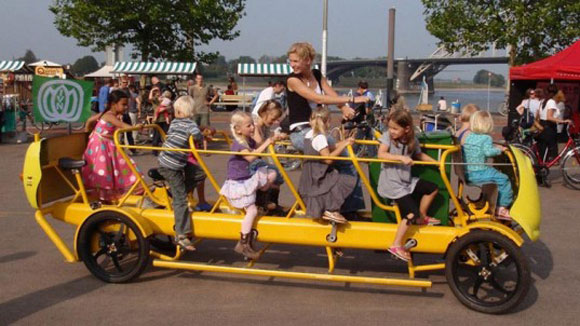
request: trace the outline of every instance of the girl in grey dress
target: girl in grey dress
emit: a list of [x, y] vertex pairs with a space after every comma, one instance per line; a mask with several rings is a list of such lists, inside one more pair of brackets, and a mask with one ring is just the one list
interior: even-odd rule
[[413, 159], [435, 162], [436, 161], [421, 151], [419, 141], [415, 138], [412, 115], [406, 110], [402, 109], [397, 109], [390, 114], [387, 125], [388, 131], [382, 135], [378, 152], [378, 158], [397, 162], [383, 163], [377, 189], [378, 194], [385, 198], [393, 199], [397, 204], [401, 215], [401, 221], [398, 226], [393, 244], [387, 250], [396, 257], [407, 262], [411, 257], [409, 251], [403, 247], [402, 242], [410, 224], [440, 224], [439, 220], [427, 216], [427, 212], [438, 191], [437, 186], [430, 182], [411, 176], [411, 167], [414, 163]]
[[[349, 175], [341, 174], [331, 165], [333, 161], [329, 159], [311, 159], [304, 162], [298, 190], [306, 205], [306, 215], [315, 218], [320, 218], [340, 223], [347, 223], [346, 219], [339, 213], [340, 208], [343, 204], [346, 198], [351, 194], [355, 187], [357, 181], [356, 177]], [[330, 113], [328, 109], [324, 107], [319, 107], [313, 110], [310, 119], [310, 123], [312, 130], [305, 135], [304, 150], [304, 155], [338, 156], [344, 150], [347, 145], [352, 145], [355, 139], [351, 138], [337, 143], [334, 148], [329, 146], [326, 136], [330, 121]]]

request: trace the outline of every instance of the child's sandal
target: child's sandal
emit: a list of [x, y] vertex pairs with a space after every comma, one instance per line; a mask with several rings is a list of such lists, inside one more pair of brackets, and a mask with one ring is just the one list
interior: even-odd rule
[[187, 236], [183, 235], [179, 235], [176, 237], [176, 241], [177, 245], [188, 251], [195, 251], [196, 249], [192, 242], [191, 241]]

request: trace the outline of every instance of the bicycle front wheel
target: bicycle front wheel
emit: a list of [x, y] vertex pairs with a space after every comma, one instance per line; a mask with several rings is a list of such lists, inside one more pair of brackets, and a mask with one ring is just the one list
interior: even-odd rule
[[505, 102], [501, 104], [500, 105], [498, 108], [498, 113], [503, 116], [507, 116], [509, 112], [509, 106]]
[[522, 144], [518, 143], [512, 143], [510, 145], [518, 149], [524, 153], [530, 160], [533, 167], [537, 174], [538, 160], [538, 159], [536, 155], [532, 149]]
[[580, 190], [580, 146], [568, 151], [565, 156], [563, 160], [561, 168], [564, 179], [567, 184], [571, 187], [577, 190]]

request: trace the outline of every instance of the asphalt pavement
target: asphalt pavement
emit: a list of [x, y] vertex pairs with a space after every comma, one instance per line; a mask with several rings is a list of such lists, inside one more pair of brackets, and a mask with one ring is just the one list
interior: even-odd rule
[[[342, 283], [330, 283], [300, 280], [180, 271], [148, 267], [139, 278], [128, 284], [106, 284], [93, 277], [81, 262], [68, 264], [34, 220], [34, 211], [27, 203], [19, 177], [28, 144], [1, 144], [0, 149], [1, 164], [0, 175], [0, 324], [116, 325], [137, 324], [248, 325], [416, 325], [420, 324], [443, 325], [494, 325], [578, 325], [576, 309], [580, 306], [580, 264], [577, 239], [580, 228], [580, 192], [566, 188], [557, 170], [551, 176], [553, 188], [540, 188], [543, 218], [540, 241], [528, 242], [523, 246], [531, 268], [533, 281], [526, 299], [515, 311], [501, 316], [487, 315], [466, 309], [452, 294], [442, 272], [420, 273], [418, 277], [433, 280], [433, 287], [427, 290]], [[256, 267], [282, 270], [325, 272], [327, 263], [324, 248], [274, 245]], [[336, 274], [405, 277], [406, 265], [385, 254], [359, 250], [345, 250], [345, 255], [338, 263]], [[197, 251], [186, 255], [186, 260], [244, 267], [244, 262], [233, 251], [234, 241], [207, 240], [200, 244]], [[54, 227], [72, 247], [74, 227], [51, 219]], [[214, 155], [206, 158], [222, 182], [225, 173], [225, 159]], [[153, 155], [142, 153], [134, 158], [143, 169], [156, 164]], [[283, 188], [282, 202], [287, 204], [290, 200], [287, 189]], [[215, 191], [208, 186], [208, 198], [215, 198]], [[215, 122], [223, 129], [226, 118]], [[300, 172], [293, 172], [291, 176], [296, 180]]]

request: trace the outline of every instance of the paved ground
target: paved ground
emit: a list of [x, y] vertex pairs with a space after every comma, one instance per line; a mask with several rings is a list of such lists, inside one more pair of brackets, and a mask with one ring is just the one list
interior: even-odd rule
[[[485, 315], [466, 309], [451, 293], [442, 273], [421, 274], [434, 282], [433, 287], [426, 291], [404, 288], [291, 280], [166, 270], [150, 267], [134, 282], [121, 285], [106, 284], [91, 276], [82, 263], [68, 264], [34, 221], [32, 209], [28, 206], [18, 177], [27, 145], [1, 145], [0, 193], [2, 197], [0, 211], [0, 324], [137, 324], [182, 323], [206, 325], [220, 324], [293, 325], [329, 324], [340, 325], [374, 325], [394, 323], [406, 325], [429, 324], [439, 325], [470, 324], [534, 325], [553, 324], [560, 325], [577, 324], [576, 310], [580, 303], [580, 262], [578, 258], [579, 192], [565, 188], [557, 174], [553, 176], [553, 189], [540, 189], [543, 211], [542, 237], [540, 241], [526, 244], [524, 248], [532, 270], [533, 284], [525, 301], [515, 312], [501, 316]], [[297, 271], [324, 271], [326, 260], [323, 249], [285, 246], [275, 246], [259, 266]], [[386, 255], [363, 251], [348, 251], [339, 263], [337, 273], [352, 274], [404, 276], [405, 266]], [[243, 264], [237, 255], [232, 254], [233, 242], [208, 241], [201, 244], [197, 252], [185, 258], [191, 260], [238, 266]], [[71, 244], [74, 228], [54, 220], [55, 229]], [[224, 157], [212, 156], [207, 159], [218, 171], [225, 171]], [[155, 163], [150, 155], [140, 155], [135, 158], [143, 166]]]

